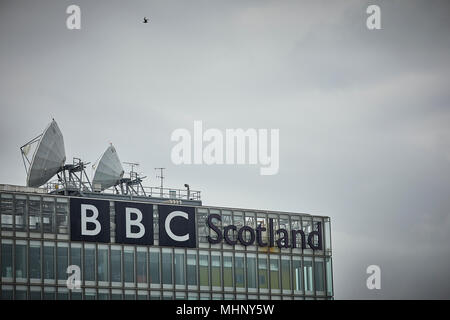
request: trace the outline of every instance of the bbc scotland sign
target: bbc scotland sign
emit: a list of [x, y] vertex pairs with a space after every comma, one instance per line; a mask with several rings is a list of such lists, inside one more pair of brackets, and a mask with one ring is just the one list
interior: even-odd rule
[[[307, 244], [312, 250], [322, 250], [322, 229], [319, 221], [318, 230], [312, 231], [306, 236], [302, 230], [290, 230], [282, 229], [274, 230], [273, 219], [269, 219], [268, 228], [258, 225], [255, 230], [249, 226], [244, 226], [239, 229], [234, 225], [228, 225], [221, 230], [214, 220], [220, 222], [222, 217], [216, 214], [212, 214], [207, 217], [206, 224], [211, 230], [211, 236], [206, 237], [210, 244], [217, 244], [223, 241], [230, 246], [238, 244], [245, 246], [255, 245], [264, 247], [293, 248], [297, 248], [297, 239], [301, 239], [301, 246], [304, 250]], [[110, 202], [106, 200], [100, 200], [76, 198], [70, 198], [70, 236], [72, 241], [101, 242], [110, 243]], [[115, 242], [123, 244], [154, 245], [153, 204], [140, 203], [134, 202], [114, 201], [115, 217]], [[197, 248], [196, 235], [195, 208], [187, 206], [157, 205], [159, 216], [159, 245], [163, 246]], [[263, 234], [267, 234], [267, 243], [263, 239]]]

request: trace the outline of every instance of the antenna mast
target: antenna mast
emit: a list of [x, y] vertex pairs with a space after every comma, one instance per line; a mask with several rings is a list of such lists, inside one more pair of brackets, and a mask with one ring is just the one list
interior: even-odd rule
[[160, 179], [160, 196], [163, 197], [163, 181], [165, 178], [163, 172], [166, 168], [153, 168], [156, 170], [160, 170], [160, 175], [156, 175], [156, 178]]

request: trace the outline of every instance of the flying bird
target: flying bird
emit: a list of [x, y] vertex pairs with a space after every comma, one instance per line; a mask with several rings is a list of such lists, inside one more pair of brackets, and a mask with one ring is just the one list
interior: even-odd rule
[[144, 23], [148, 23], [149, 19], [146, 17], [144, 17], [143, 22]]

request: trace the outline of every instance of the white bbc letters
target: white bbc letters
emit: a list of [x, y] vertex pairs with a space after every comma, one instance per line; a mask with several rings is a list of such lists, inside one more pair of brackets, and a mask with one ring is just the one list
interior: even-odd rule
[[[143, 224], [141, 223], [143, 218], [143, 214], [142, 213], [139, 209], [135, 208], [128, 208], [128, 206], [125, 210], [126, 228], [126, 238], [129, 238], [138, 239], [143, 237], [145, 233], [145, 228]], [[134, 234], [131, 230], [131, 226], [135, 226], [139, 228], [139, 232], [135, 233]], [[131, 218], [131, 214], [135, 214], [137, 215], [137, 219], [133, 219]]]
[[[101, 226], [99, 221], [97, 219], [99, 215], [98, 209], [93, 205], [87, 204], [81, 204], [81, 235], [91, 236], [95, 236], [99, 234], [101, 230]], [[92, 230], [87, 230], [87, 226], [88, 222], [90, 224], [94, 224], [96, 229]], [[88, 211], [93, 212], [92, 216], [87, 216]]]

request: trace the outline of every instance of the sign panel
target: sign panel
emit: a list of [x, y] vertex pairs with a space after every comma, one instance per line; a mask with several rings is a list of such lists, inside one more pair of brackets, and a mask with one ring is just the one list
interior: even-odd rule
[[153, 205], [151, 204], [136, 203], [130, 202], [115, 202], [115, 222], [116, 226], [115, 231], [115, 239], [117, 243], [130, 244], [153, 245]]
[[195, 207], [160, 205], [158, 205], [159, 217], [159, 245], [164, 246], [186, 247], [195, 248], [196, 246]]
[[74, 241], [101, 242], [110, 243], [110, 214], [109, 201], [105, 200], [82, 199], [78, 198], [70, 198], [70, 222], [71, 240]]

